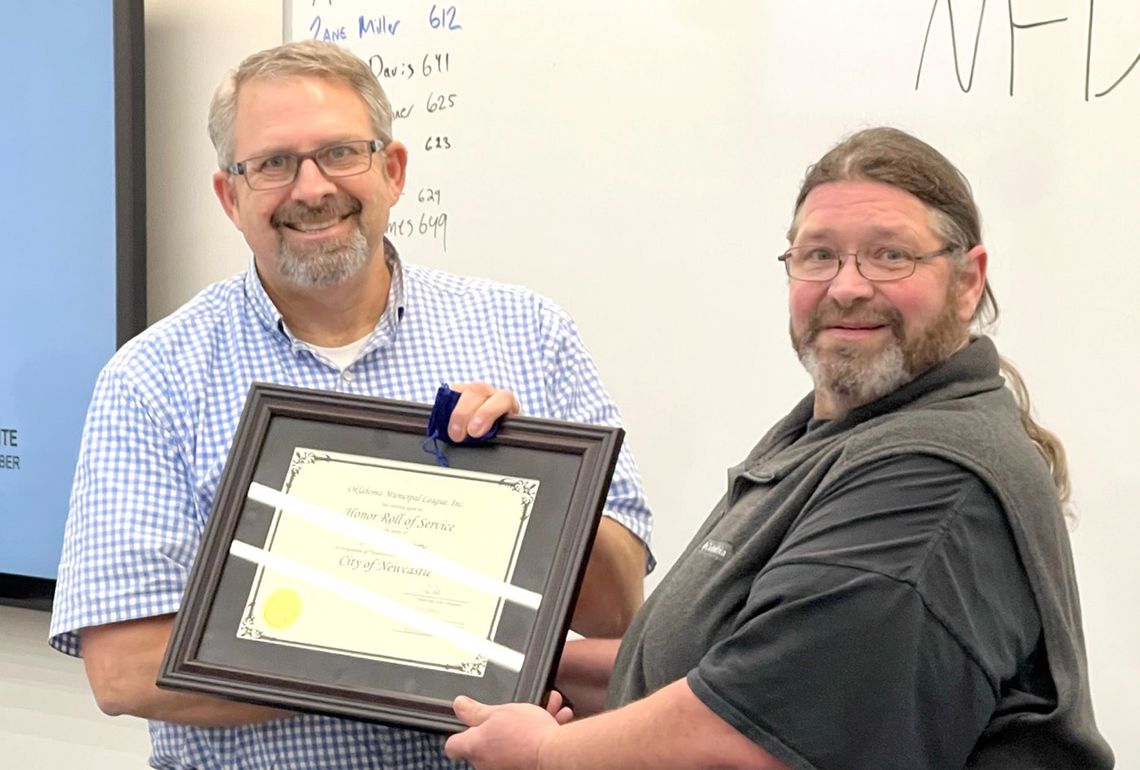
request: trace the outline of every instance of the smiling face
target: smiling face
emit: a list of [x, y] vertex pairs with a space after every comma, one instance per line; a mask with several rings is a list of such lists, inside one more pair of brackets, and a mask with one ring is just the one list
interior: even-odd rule
[[[404, 181], [406, 151], [398, 142], [391, 142], [373, 158], [370, 170], [361, 175], [327, 178], [312, 159], [303, 161], [292, 185], [270, 190], [252, 190], [241, 176], [220, 172], [214, 175], [214, 188], [227, 214], [242, 233], [254, 254], [258, 270], [269, 292], [335, 286], [357, 275], [364, 266], [375, 263], [384, 270], [383, 241], [391, 206], [398, 200]], [[364, 103], [346, 83], [309, 76], [254, 80], [245, 83], [239, 92], [233, 130], [235, 160], [281, 152], [306, 153], [336, 142], [373, 139], [374, 130]]]
[[[853, 257], [847, 256], [838, 275], [829, 282], [789, 281], [790, 332], [795, 350], [816, 383], [816, 418], [833, 418], [892, 391], [967, 344], [969, 323], [984, 286], [986, 252], [979, 244], [957, 263], [954, 257], [941, 257], [919, 262], [913, 275], [899, 281], [871, 282], [859, 275]], [[918, 198], [898, 188], [878, 182], [847, 180], [822, 184], [811, 191], [798, 211], [793, 246], [824, 246], [846, 255], [888, 245], [916, 254], [936, 251], [946, 245], [933, 228], [931, 212]]]

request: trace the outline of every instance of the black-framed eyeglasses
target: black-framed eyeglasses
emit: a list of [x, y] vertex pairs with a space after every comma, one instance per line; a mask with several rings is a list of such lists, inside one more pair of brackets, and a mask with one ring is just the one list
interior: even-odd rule
[[229, 173], [244, 176], [249, 187], [254, 190], [268, 190], [289, 186], [294, 182], [301, 165], [305, 160], [312, 159], [323, 174], [330, 178], [346, 177], [362, 174], [370, 170], [373, 154], [382, 150], [386, 144], [378, 139], [335, 142], [306, 153], [278, 152], [255, 156], [229, 165], [226, 169]]
[[813, 282], [825, 282], [833, 280], [839, 273], [846, 257], [854, 255], [857, 270], [865, 279], [875, 282], [885, 282], [905, 279], [914, 274], [918, 262], [952, 254], [958, 251], [956, 247], [950, 246], [931, 252], [915, 254], [905, 249], [892, 246], [876, 246], [853, 252], [841, 252], [822, 246], [805, 245], [790, 248], [776, 259], [783, 263], [789, 277], [794, 280]]

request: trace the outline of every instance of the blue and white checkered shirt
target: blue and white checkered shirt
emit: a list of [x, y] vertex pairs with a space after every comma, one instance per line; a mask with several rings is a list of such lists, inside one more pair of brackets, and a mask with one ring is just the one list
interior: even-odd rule
[[[177, 612], [250, 382], [259, 381], [431, 403], [440, 382], [483, 381], [514, 391], [524, 414], [616, 426], [620, 419], [570, 318], [551, 302], [524, 289], [403, 264], [389, 251], [393, 277], [387, 308], [354, 363], [342, 371], [288, 332], [251, 264], [247, 272], [212, 286], [122, 348], [100, 374], [87, 418], [73, 489], [51, 626], [51, 645], [69, 654], [79, 655], [77, 629]], [[204, 770], [350, 770], [455, 767], [443, 754], [441, 736], [304, 713], [278, 721], [233, 728], [199, 728], [151, 721], [152, 767]], [[648, 544], [651, 519], [631, 453], [623, 446], [604, 510]]]

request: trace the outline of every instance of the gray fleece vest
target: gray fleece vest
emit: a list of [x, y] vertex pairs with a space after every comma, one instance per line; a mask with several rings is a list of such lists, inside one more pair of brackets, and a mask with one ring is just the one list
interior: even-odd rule
[[[1096, 728], [1091, 704], [1079, 601], [1068, 533], [1052, 479], [1043, 458], [1020, 424], [1017, 407], [999, 372], [999, 358], [991, 340], [980, 336], [952, 357], [891, 394], [825, 424], [803, 436], [804, 428], [812, 413], [813, 398], [809, 395], [769, 432], [736, 470], [754, 478], [781, 478], [793, 472], [803, 475], [806, 465], [822, 464], [826, 478], [838, 477], [848, 469], [884, 456], [915, 452], [940, 456], [975, 473], [1001, 502], [1029, 579], [1042, 622], [1050, 672], [1056, 688], [1056, 708], [1044, 713], [1001, 709], [985, 730], [969, 762], [970, 768], [1051, 767], [1112, 768], [1113, 754]], [[806, 505], [813, 489], [800, 486]], [[806, 478], [819, 478], [817, 473], [806, 473]]]

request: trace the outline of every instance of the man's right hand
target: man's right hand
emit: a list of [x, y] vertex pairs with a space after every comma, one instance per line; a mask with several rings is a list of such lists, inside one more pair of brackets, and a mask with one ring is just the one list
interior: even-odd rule
[[207, 695], [160, 689], [154, 684], [173, 628], [173, 614], [80, 629], [80, 646], [88, 679], [97, 704], [104, 713], [113, 716], [126, 714], [144, 718], [174, 723], [210, 727], [231, 726], [272, 720], [291, 716], [292, 712], [267, 707], [241, 703]]

